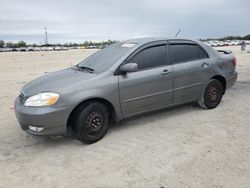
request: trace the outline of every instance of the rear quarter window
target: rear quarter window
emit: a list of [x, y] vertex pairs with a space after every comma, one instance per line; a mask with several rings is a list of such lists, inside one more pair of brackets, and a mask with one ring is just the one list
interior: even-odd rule
[[207, 52], [203, 49], [200, 47], [198, 47], [199, 53], [199, 55], [200, 59], [204, 59], [209, 58]]

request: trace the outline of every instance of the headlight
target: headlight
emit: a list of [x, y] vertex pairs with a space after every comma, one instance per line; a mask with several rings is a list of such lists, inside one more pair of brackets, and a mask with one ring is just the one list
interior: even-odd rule
[[49, 106], [54, 104], [58, 101], [59, 95], [59, 94], [51, 92], [46, 92], [42, 93], [39, 94], [35, 95], [34, 95], [30, 97], [25, 101], [24, 106], [37, 106], [35, 107], [42, 106]]

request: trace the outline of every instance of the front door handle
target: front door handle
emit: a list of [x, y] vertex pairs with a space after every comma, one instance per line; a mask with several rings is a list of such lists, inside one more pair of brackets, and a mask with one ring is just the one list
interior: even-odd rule
[[172, 73], [167, 69], [166, 69], [162, 71], [161, 75], [166, 75]]

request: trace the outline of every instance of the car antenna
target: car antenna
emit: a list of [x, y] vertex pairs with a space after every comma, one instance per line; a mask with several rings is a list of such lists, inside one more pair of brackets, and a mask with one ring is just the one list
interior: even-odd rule
[[175, 36], [175, 37], [179, 37], [178, 36], [181, 31], [181, 29], [179, 29]]

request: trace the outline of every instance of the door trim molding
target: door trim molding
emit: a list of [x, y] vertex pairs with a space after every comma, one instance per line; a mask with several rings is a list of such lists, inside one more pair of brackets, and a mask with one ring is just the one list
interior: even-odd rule
[[205, 84], [202, 82], [198, 82], [200, 83], [197, 83], [190, 85], [177, 88], [174, 88], [174, 92], [175, 91], [183, 89], [187, 89], [188, 88], [197, 86]]
[[146, 95], [139, 97], [134, 98], [122, 101], [122, 103], [126, 103], [134, 101], [143, 99], [156, 96], [159, 95], [171, 92], [173, 92], [173, 89], [171, 89], [169, 90], [163, 91], [151, 94], [147, 95]]

